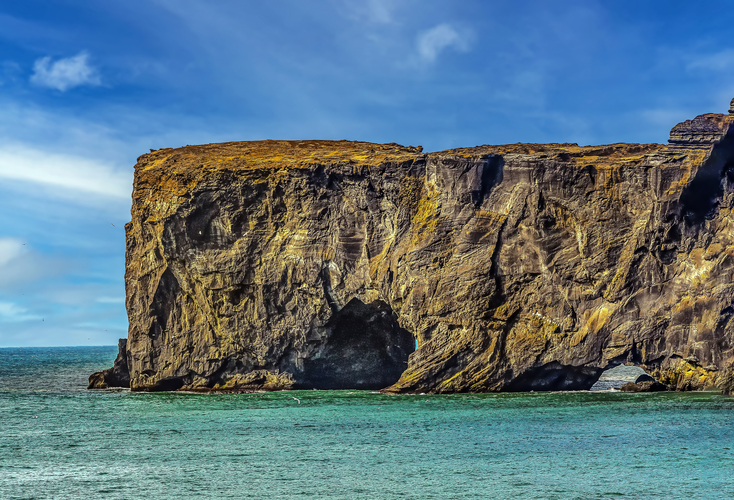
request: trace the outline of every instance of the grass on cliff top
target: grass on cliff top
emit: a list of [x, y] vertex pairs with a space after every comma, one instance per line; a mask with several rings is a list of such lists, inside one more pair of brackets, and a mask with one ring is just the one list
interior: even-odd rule
[[262, 168], [262, 167], [295, 168], [316, 164], [350, 164], [372, 166], [390, 162], [411, 161], [421, 154], [421, 147], [406, 147], [394, 143], [384, 144], [350, 141], [282, 141], [268, 140], [264, 141], [237, 142], [191, 146], [175, 149], [162, 149], [143, 156], [139, 160], [139, 165], [146, 170], [152, 169], [165, 163], [196, 163], [210, 168], [239, 169]]
[[562, 161], [583, 162], [593, 161], [612, 162], [636, 159], [666, 147], [659, 144], [616, 144], [597, 146], [580, 146], [571, 143], [553, 144], [534, 144], [486, 145], [468, 148], [460, 148], [424, 154], [421, 147], [403, 146], [394, 143], [382, 144], [352, 141], [266, 141], [237, 142], [190, 146], [175, 149], [166, 148], [141, 156], [137, 168], [151, 170], [165, 165], [168, 170], [196, 167], [232, 170], [263, 168], [301, 168], [316, 164], [335, 165], [375, 166], [386, 163], [398, 163], [415, 160], [420, 157], [452, 157], [475, 158], [495, 154], [541, 155], [547, 157], [558, 156]]

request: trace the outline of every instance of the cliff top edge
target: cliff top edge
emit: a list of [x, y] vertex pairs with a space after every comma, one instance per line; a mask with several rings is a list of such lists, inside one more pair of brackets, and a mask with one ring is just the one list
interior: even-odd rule
[[213, 168], [232, 169], [305, 167], [316, 164], [349, 164], [371, 166], [387, 163], [398, 163], [431, 157], [436, 158], [445, 157], [474, 158], [491, 155], [545, 155], [554, 156], [563, 155], [570, 158], [603, 157], [615, 158], [636, 157], [664, 149], [666, 145], [656, 144], [632, 144], [622, 143], [594, 146], [579, 146], [574, 143], [556, 143], [544, 144], [522, 143], [502, 145], [486, 145], [424, 153], [420, 147], [404, 146], [393, 143], [382, 144], [354, 141], [332, 141], [320, 140], [298, 141], [284, 141], [268, 140], [219, 143], [156, 150], [139, 157], [136, 169], [151, 170], [164, 166], [170, 167], [175, 164]]
[[732, 116], [708, 113], [680, 123], [673, 127], [668, 145], [652, 144], [619, 143], [591, 146], [580, 146], [575, 143], [550, 143], [546, 144], [522, 143], [499, 145], [485, 145], [425, 153], [421, 146], [414, 147], [391, 143], [382, 144], [359, 141], [336, 140], [267, 140], [218, 143], [152, 150], [138, 159], [136, 170], [150, 171], [160, 168], [173, 169], [204, 168], [208, 170], [238, 170], [282, 168], [303, 168], [312, 165], [347, 165], [376, 166], [381, 164], [408, 162], [423, 158], [455, 157], [468, 159], [496, 155], [532, 155], [557, 156], [565, 161], [587, 161], [595, 157], [618, 161], [638, 158], [645, 155], [667, 149], [682, 153], [681, 149], [694, 149], [708, 146], [720, 139], [734, 120]]

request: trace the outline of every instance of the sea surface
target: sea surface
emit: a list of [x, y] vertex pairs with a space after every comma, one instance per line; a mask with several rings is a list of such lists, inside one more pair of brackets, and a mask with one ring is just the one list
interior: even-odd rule
[[0, 499], [337, 499], [572, 499], [621, 498], [644, 499], [734, 499], [734, 400], [715, 393], [670, 393], [636, 394], [587, 392], [500, 394], [386, 396], [366, 391], [298, 391], [256, 394], [222, 395], [85, 390], [89, 373], [112, 365], [117, 347], [0, 348]]

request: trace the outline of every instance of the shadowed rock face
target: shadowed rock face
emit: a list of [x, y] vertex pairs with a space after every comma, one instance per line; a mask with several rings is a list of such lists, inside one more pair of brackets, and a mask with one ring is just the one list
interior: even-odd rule
[[670, 146], [625, 144], [581, 147], [574, 144], [484, 146], [426, 154], [416, 148], [341, 141], [271, 141], [219, 144], [160, 150], [140, 157], [136, 169], [131, 223], [127, 225], [126, 289], [130, 325], [127, 348], [132, 389], [234, 390], [300, 387], [386, 387], [386, 392], [436, 392], [589, 389], [605, 367], [626, 362], [637, 364], [663, 383], [682, 390], [713, 386], [719, 369], [733, 359], [734, 225], [734, 138], [729, 132], [734, 116], [703, 115], [673, 128]]
[[118, 343], [118, 354], [115, 360], [112, 368], [92, 374], [89, 378], [89, 382], [88, 389], [125, 388], [130, 388], [130, 377], [127, 359], [127, 339], [120, 339]]

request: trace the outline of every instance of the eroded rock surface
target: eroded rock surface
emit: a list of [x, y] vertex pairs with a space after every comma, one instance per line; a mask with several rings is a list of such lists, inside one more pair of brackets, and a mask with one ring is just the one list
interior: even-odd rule
[[386, 387], [386, 392], [442, 392], [561, 389], [589, 389], [606, 367], [625, 362], [638, 364], [663, 383], [681, 390], [714, 386], [719, 369], [732, 360], [734, 269], [734, 136], [729, 132], [734, 117], [709, 113], [673, 128], [669, 145], [618, 144], [581, 147], [571, 144], [484, 146], [425, 154], [417, 148], [342, 141], [271, 141], [218, 144], [161, 150], [140, 157], [136, 166], [131, 223], [127, 225], [126, 288], [130, 325], [127, 350], [133, 390], [319, 387]]

